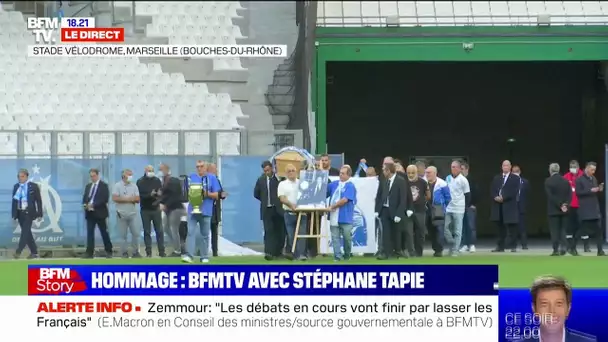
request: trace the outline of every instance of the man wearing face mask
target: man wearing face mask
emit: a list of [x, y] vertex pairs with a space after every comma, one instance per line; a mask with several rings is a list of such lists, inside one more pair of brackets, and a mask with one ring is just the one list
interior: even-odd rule
[[566, 237], [568, 244], [568, 252], [574, 255], [578, 255], [576, 247], [579, 236], [583, 241], [585, 252], [590, 252], [589, 243], [589, 236], [585, 235], [581, 236], [580, 234], [585, 232], [580, 231], [580, 224], [578, 216], [579, 202], [575, 189], [576, 185], [576, 180], [583, 175], [583, 171], [580, 169], [578, 161], [572, 160], [569, 164], [569, 172], [564, 175], [564, 178], [569, 182], [572, 194], [570, 205], [568, 212], [568, 230], [566, 233]]
[[162, 193], [161, 189], [162, 185], [160, 179], [156, 177], [153, 165], [147, 165], [144, 170], [144, 176], [138, 179], [136, 184], [141, 198], [140, 207], [140, 213], [144, 234], [144, 241], [146, 254], [147, 258], [152, 256], [152, 245], [151, 230], [153, 224], [156, 237], [157, 245], [159, 256], [165, 257], [164, 234], [162, 222], [162, 214], [159, 207], [160, 201], [159, 197]]
[[130, 231], [131, 235], [132, 258], [138, 258], [142, 257], [139, 251], [139, 239], [140, 231], [137, 222], [137, 205], [140, 201], [140, 196], [138, 188], [133, 182], [132, 170], [125, 168], [122, 172], [122, 180], [116, 183], [113, 188], [112, 195], [112, 199], [115, 203], [115, 207], [117, 212], [117, 223], [122, 242], [121, 247], [121, 252], [124, 259], [129, 257], [127, 245], [128, 243], [128, 234]]

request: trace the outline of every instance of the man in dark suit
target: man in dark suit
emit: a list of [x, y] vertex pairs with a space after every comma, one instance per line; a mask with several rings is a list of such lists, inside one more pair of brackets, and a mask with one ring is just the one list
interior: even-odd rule
[[382, 225], [382, 252], [378, 257], [379, 260], [385, 260], [392, 256], [401, 257], [408, 257], [403, 252], [404, 248], [402, 238], [402, 234], [406, 233], [408, 236], [406, 249], [410, 255], [415, 256], [415, 252], [413, 240], [413, 231], [404, 233], [405, 227], [405, 217], [411, 217], [413, 213], [413, 203], [411, 191], [407, 187], [407, 183], [405, 179], [396, 175], [396, 168], [394, 163], [388, 163], [383, 166], [383, 171], [384, 177], [379, 186], [376, 198], [375, 215], [380, 218]]
[[284, 222], [284, 212], [277, 193], [279, 182], [278, 177], [274, 174], [272, 164], [268, 161], [264, 161], [261, 166], [263, 170], [263, 174], [258, 179], [255, 184], [253, 196], [260, 202], [260, 215], [264, 228], [264, 244], [265, 260], [271, 260], [282, 257], [285, 244], [286, 234]]
[[564, 278], [552, 276], [544, 276], [535, 280], [530, 290], [532, 298], [532, 305], [534, 313], [541, 319], [538, 337], [528, 338], [525, 340], [536, 342], [540, 341], [547, 342], [594, 342], [598, 339], [594, 336], [573, 330], [566, 327], [566, 322], [569, 315], [572, 303], [572, 289], [570, 285]]
[[510, 161], [506, 160], [502, 162], [502, 173], [494, 177], [491, 186], [491, 196], [492, 200], [491, 209], [491, 220], [497, 224], [498, 230], [498, 235], [497, 248], [492, 252], [504, 252], [506, 248], [510, 248], [512, 252], [516, 252], [517, 230], [519, 217], [517, 197], [521, 182], [519, 177], [511, 172], [511, 165]]
[[18, 183], [14, 184], [12, 206], [12, 216], [13, 220], [17, 221], [20, 227], [21, 233], [17, 249], [15, 253], [15, 258], [19, 258], [26, 245], [30, 250], [30, 255], [27, 259], [35, 259], [39, 257], [36, 243], [32, 231], [32, 227], [33, 221], [43, 217], [43, 209], [40, 190], [39, 186], [35, 183], [29, 181], [29, 172], [25, 168], [18, 171]]
[[597, 247], [597, 255], [602, 256], [606, 255], [603, 249], [603, 235], [600, 226], [601, 214], [598, 195], [604, 190], [604, 184], [599, 184], [594, 175], [597, 167], [595, 162], [588, 162], [585, 168], [583, 176], [576, 179], [575, 185], [575, 189], [579, 202], [578, 218], [581, 222], [581, 236], [588, 236], [595, 235]]
[[210, 164], [208, 167], [208, 172], [216, 176], [218, 180], [220, 187], [220, 191], [219, 198], [216, 200], [214, 202], [213, 212], [211, 224], [211, 237], [212, 255], [217, 258], [218, 254], [219, 227], [219, 223], [221, 222], [222, 199], [223, 200], [227, 197], [227, 193], [224, 190], [220, 180], [217, 174], [217, 168], [216, 164]]
[[550, 177], [545, 180], [545, 190], [547, 197], [547, 205], [548, 219], [553, 249], [551, 256], [565, 255], [567, 247], [566, 236], [567, 229], [569, 204], [571, 196], [571, 189], [568, 181], [559, 175], [560, 167], [558, 163], [552, 163], [549, 167]]
[[98, 227], [102, 238], [107, 258], [112, 258], [113, 248], [108, 231], [107, 220], [109, 216], [108, 205], [110, 194], [108, 185], [99, 178], [99, 170], [92, 168], [89, 172], [91, 183], [87, 184], [84, 191], [82, 201], [85, 212], [85, 217], [87, 224], [87, 241], [85, 258], [93, 258], [95, 245], [95, 227]]
[[528, 250], [527, 239], [527, 234], [525, 221], [526, 215], [526, 210], [529, 191], [529, 181], [521, 176], [521, 169], [519, 165], [513, 165], [512, 169], [512, 173], [520, 177], [520, 186], [517, 199], [518, 203], [519, 216], [518, 227], [518, 236], [523, 250]]

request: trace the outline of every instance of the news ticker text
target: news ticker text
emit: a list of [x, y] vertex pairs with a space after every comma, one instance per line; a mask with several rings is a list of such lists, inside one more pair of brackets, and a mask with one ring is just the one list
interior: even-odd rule
[[340, 333], [357, 341], [363, 341], [361, 334], [382, 338], [396, 333], [411, 332], [421, 337], [436, 338], [450, 334], [454, 341], [494, 341], [498, 335], [498, 298], [494, 296], [420, 296], [376, 298], [372, 297], [300, 296], [269, 296], [253, 298], [243, 297], [155, 297], [130, 300], [123, 297], [58, 297], [42, 296], [26, 298], [27, 305], [22, 305], [31, 319], [12, 318], [23, 329], [33, 329], [37, 332], [70, 330], [71, 334], [67, 341], [76, 341], [81, 332], [99, 331], [105, 338], [117, 337], [127, 329], [135, 336], [157, 333], [175, 338], [185, 337], [193, 329], [204, 329], [210, 336], [238, 337], [246, 333], [252, 341], [271, 334], [287, 331], [302, 332], [306, 335], [295, 337], [297, 341]]

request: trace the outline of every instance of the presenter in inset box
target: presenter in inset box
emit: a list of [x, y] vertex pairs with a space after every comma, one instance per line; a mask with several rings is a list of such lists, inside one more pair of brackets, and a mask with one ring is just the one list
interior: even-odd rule
[[21, 233], [17, 249], [15, 253], [15, 258], [19, 258], [26, 245], [30, 250], [30, 254], [29, 259], [34, 259], [39, 257], [36, 243], [32, 231], [32, 225], [34, 220], [43, 218], [43, 210], [40, 189], [37, 184], [29, 181], [29, 173], [25, 168], [18, 171], [18, 181], [15, 185], [12, 193], [13, 197], [12, 202], [12, 218], [19, 223]]
[[92, 168], [89, 172], [91, 182], [85, 188], [82, 201], [85, 211], [85, 218], [87, 222], [87, 238], [85, 258], [93, 258], [95, 245], [95, 227], [98, 227], [102, 238], [107, 258], [112, 258], [113, 248], [108, 231], [107, 223], [107, 219], [109, 215], [108, 205], [110, 192], [108, 185], [100, 179], [99, 170]]
[[566, 328], [566, 321], [570, 313], [572, 301], [572, 289], [570, 285], [564, 278], [552, 276], [543, 276], [536, 279], [531, 287], [532, 307], [534, 313], [538, 315], [540, 322], [540, 335], [536, 338], [529, 339], [526, 341], [540, 342], [594, 342], [598, 339], [594, 336]]

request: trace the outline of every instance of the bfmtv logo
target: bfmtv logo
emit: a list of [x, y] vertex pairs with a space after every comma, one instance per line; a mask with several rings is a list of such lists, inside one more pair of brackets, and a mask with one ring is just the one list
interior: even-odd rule
[[81, 278], [78, 272], [69, 268], [32, 268], [28, 270], [28, 294], [33, 295], [51, 295], [70, 294], [85, 291], [87, 288], [86, 284]]

